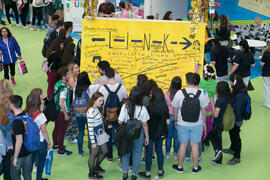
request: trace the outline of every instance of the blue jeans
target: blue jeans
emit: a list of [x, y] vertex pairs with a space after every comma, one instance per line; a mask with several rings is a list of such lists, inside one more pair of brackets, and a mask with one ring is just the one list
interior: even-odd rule
[[178, 153], [180, 143], [179, 143], [177, 130], [174, 125], [174, 119], [173, 115], [170, 115], [170, 124], [168, 126], [168, 137], [166, 139], [166, 153], [169, 154], [171, 149], [172, 140], [173, 138], [174, 152], [174, 153]]
[[[10, 174], [11, 172], [11, 179], [14, 180], [21, 180], [21, 173], [22, 173], [24, 180], [31, 180], [32, 178], [31, 171], [32, 173], [32, 167], [33, 167], [31, 162], [32, 154], [32, 153], [25, 157], [19, 157], [17, 161], [18, 166], [14, 166], [11, 162], [12, 165], [11, 166]], [[12, 156], [10, 161], [13, 162], [14, 156]]]
[[113, 159], [113, 141], [116, 129], [117, 129], [118, 125], [118, 124], [119, 123], [115, 122], [110, 123], [112, 124], [112, 128], [110, 129], [108, 133], [110, 137], [109, 141], [107, 145], [108, 145], [108, 152], [107, 156], [109, 159]]
[[[140, 168], [140, 163], [142, 150], [144, 142], [144, 133], [143, 128], [141, 132], [140, 138], [137, 139], [133, 141], [132, 158], [132, 174], [137, 176], [138, 172]], [[122, 156], [122, 169], [123, 173], [128, 173], [129, 170], [130, 160], [131, 153], [129, 153]]]
[[48, 22], [49, 10], [49, 6], [44, 6], [43, 9], [43, 25], [46, 26], [44, 25], [48, 26]]
[[36, 176], [36, 180], [41, 180], [43, 172], [45, 165], [46, 158], [47, 154], [47, 143], [45, 139], [43, 142], [41, 142], [39, 149], [37, 151], [33, 152], [32, 157], [32, 167], [35, 162], [37, 157], [38, 157], [37, 171]]
[[[81, 154], [83, 153], [83, 140], [84, 136], [85, 126], [87, 123], [87, 118], [84, 116], [77, 116], [76, 119], [79, 131], [78, 140], [78, 153]], [[88, 145], [90, 148], [90, 141], [88, 141]]]
[[162, 150], [162, 145], [163, 141], [162, 139], [158, 140], [155, 140], [149, 139], [149, 143], [146, 147], [146, 170], [147, 172], [151, 172], [152, 160], [153, 144], [154, 142], [155, 144], [155, 148], [157, 156], [158, 168], [159, 171], [161, 171], [163, 170], [164, 158]]

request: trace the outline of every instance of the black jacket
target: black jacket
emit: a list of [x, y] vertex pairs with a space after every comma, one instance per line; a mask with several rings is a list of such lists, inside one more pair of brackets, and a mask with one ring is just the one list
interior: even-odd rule
[[148, 125], [149, 137], [152, 139], [157, 140], [166, 138], [168, 134], [168, 130], [166, 122], [167, 119], [169, 119], [169, 111], [167, 106], [164, 107], [163, 112], [162, 112], [159, 114], [157, 114], [154, 107], [150, 104], [147, 108], [150, 118], [149, 122], [148, 120]]
[[115, 137], [114, 141], [116, 145], [116, 146], [118, 149], [118, 154], [119, 156], [123, 156], [124, 155], [132, 152], [133, 146], [133, 142], [132, 140], [128, 140], [126, 137], [126, 132], [127, 128], [125, 123], [123, 123], [123, 124], [119, 126], [115, 135]]
[[245, 108], [248, 102], [245, 93], [246, 95], [247, 91], [246, 89], [243, 89], [240, 91], [241, 92], [235, 95], [237, 96], [233, 97], [233, 108], [235, 115], [236, 120], [235, 123], [237, 126], [241, 126], [243, 122], [243, 114], [245, 110]]

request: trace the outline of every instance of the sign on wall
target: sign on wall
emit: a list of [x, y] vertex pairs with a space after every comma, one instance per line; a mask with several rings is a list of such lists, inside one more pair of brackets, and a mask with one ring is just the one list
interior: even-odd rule
[[[146, 74], [150, 79], [154, 79], [163, 90], [168, 90], [171, 80], [175, 76], [181, 76], [184, 80], [184, 75], [188, 72], [194, 72], [194, 67], [198, 64], [203, 64], [204, 54], [205, 26], [204, 24], [199, 24], [198, 31], [195, 39], [189, 39], [189, 31], [190, 23], [178, 22], [152, 21], [135, 20], [131, 21], [125, 20], [115, 20], [111, 19], [105, 20], [104, 19], [90, 20], [83, 19], [82, 44], [82, 50], [81, 71], [90, 71], [90, 65], [95, 71], [98, 61], [105, 60], [109, 61], [112, 67], [118, 70], [119, 74], [122, 78], [125, 85], [129, 91], [136, 83], [137, 74]], [[198, 71], [202, 74], [202, 68]]]

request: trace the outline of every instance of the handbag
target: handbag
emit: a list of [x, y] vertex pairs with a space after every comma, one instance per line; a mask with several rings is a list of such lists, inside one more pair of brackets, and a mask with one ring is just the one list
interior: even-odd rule
[[26, 74], [28, 71], [26, 66], [25, 61], [20, 61], [18, 64], [18, 72], [22, 75]]
[[140, 136], [142, 128], [142, 122], [139, 120], [138, 119], [141, 113], [142, 109], [142, 106], [139, 113], [139, 114], [137, 118], [132, 118], [127, 121], [127, 130], [126, 135], [127, 139], [134, 140], [134, 139], [138, 139]]
[[102, 145], [108, 142], [110, 137], [109, 136], [105, 131], [104, 125], [103, 128], [98, 129], [96, 135], [97, 145], [101, 146]]
[[53, 150], [52, 149], [48, 151], [47, 154], [45, 164], [45, 171], [46, 175], [51, 175], [51, 169], [53, 161]]

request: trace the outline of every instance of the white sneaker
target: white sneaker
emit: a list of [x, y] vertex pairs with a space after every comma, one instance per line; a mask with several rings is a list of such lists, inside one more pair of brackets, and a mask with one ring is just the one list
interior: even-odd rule
[[77, 144], [78, 143], [77, 139], [75, 139], [71, 141], [68, 142], [71, 144]]
[[37, 172], [37, 168], [34, 164], [33, 171], [36, 175]]
[[12, 27], [12, 24], [9, 24], [9, 27]]
[[23, 25], [21, 24], [16, 24], [17, 27], [21, 27]]
[[34, 31], [34, 28], [30, 28], [30, 30]]
[[170, 154], [165, 152], [164, 154], [164, 158], [168, 160], [170, 156]]

